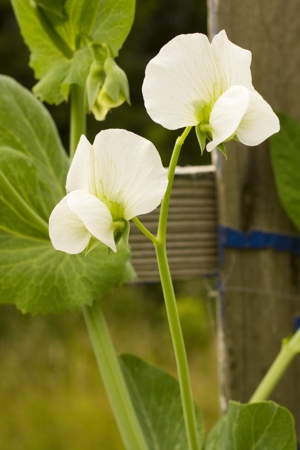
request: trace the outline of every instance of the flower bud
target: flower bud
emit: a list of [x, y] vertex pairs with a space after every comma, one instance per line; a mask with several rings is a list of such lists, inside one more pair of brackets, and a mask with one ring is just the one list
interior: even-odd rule
[[[95, 100], [92, 107], [89, 100], [89, 104], [96, 119], [101, 121], [104, 120], [109, 110], [121, 105], [126, 101], [130, 104], [128, 81], [125, 73], [115, 62], [112, 58], [108, 57], [104, 64], [104, 71], [105, 79]], [[91, 100], [93, 99], [94, 91], [92, 96], [90, 94]], [[95, 86], [91, 88], [95, 90]]]

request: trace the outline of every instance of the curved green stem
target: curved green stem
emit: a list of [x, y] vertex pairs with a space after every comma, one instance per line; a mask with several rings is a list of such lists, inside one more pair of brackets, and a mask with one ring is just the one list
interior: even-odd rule
[[185, 421], [187, 435], [189, 446], [189, 450], [199, 450], [199, 441], [197, 431], [194, 400], [193, 399], [189, 373], [186, 353], [173, 286], [167, 258], [166, 245], [166, 239], [167, 223], [171, 192], [176, 168], [182, 146], [192, 127], [187, 127], [182, 135], [176, 141], [169, 167], [168, 178], [168, 186], [163, 200], [161, 206], [157, 238], [157, 242], [154, 242], [156, 250], [158, 264], [165, 302], [170, 329], [176, 360]]
[[71, 88], [70, 99], [71, 103], [70, 118], [70, 158], [72, 159], [75, 153], [81, 135], [86, 133], [86, 125], [85, 102], [85, 90], [80, 86], [74, 83]]
[[192, 127], [187, 127], [181, 136], [177, 138], [173, 151], [169, 167], [168, 176], [168, 184], [166, 192], [162, 201], [160, 212], [160, 216], [159, 221], [157, 239], [161, 242], [166, 242], [166, 235], [168, 215], [170, 199], [173, 182], [176, 167], [182, 146], [184, 142]]
[[293, 336], [288, 342], [284, 342], [280, 351], [267, 373], [252, 396], [249, 402], [250, 403], [260, 402], [268, 399], [270, 395], [294, 358], [300, 351], [300, 330], [299, 328]]
[[140, 231], [151, 241], [155, 244], [158, 242], [155, 236], [143, 225], [137, 217], [136, 217], [132, 219], [132, 220]]
[[129, 395], [114, 348], [110, 338], [109, 332], [99, 302], [95, 301], [92, 307], [83, 307], [84, 316], [100, 372], [122, 437], [127, 450], [149, 450], [130, 399]]

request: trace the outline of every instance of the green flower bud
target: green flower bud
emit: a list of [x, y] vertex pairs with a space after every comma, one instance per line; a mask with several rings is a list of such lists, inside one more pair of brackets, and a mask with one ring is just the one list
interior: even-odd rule
[[104, 70], [103, 65], [100, 61], [94, 60], [91, 66], [89, 74], [87, 79], [86, 86], [87, 99], [88, 111], [91, 111], [94, 106], [101, 87], [105, 80], [105, 74]]
[[[118, 107], [126, 101], [130, 104], [128, 81], [125, 73], [115, 62], [112, 58], [108, 57], [104, 64], [104, 68], [105, 80], [99, 92], [91, 109], [96, 119], [101, 121], [104, 120], [109, 110], [112, 108]], [[90, 101], [89, 104], [91, 106]]]

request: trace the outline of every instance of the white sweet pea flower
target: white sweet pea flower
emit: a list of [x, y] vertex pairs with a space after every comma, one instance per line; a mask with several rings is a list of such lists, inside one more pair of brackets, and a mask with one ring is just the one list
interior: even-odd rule
[[55, 249], [74, 254], [82, 252], [88, 245], [92, 237], [103, 243], [116, 253], [116, 235], [122, 233], [127, 227], [127, 222], [138, 215], [149, 213], [159, 205], [167, 187], [167, 171], [163, 168], [159, 154], [151, 142], [126, 130], [113, 129], [102, 131], [97, 135], [93, 145], [82, 135], [68, 173], [66, 185], [67, 194], [54, 209], [49, 220], [49, 235]]
[[189, 126], [195, 126], [202, 153], [208, 138], [207, 151], [219, 146], [222, 150], [222, 144], [227, 141], [236, 138], [246, 145], [252, 146], [257, 145], [279, 130], [279, 120], [267, 102], [253, 88], [250, 68], [251, 60], [251, 52], [235, 45], [228, 40], [225, 30], [213, 37], [212, 44], [204, 34], [191, 34], [177, 36], [163, 47], [155, 58], [151, 60], [147, 66], [142, 90], [147, 111], [151, 118], [156, 122], [171, 130]]

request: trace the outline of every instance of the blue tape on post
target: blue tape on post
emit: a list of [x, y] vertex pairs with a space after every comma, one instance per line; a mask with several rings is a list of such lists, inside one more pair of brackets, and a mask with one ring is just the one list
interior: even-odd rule
[[277, 251], [284, 251], [291, 252], [300, 257], [300, 236], [285, 235], [277, 233], [269, 233], [257, 230], [253, 230], [248, 233], [243, 233], [240, 231], [224, 226], [219, 226], [219, 241], [220, 257], [222, 261], [224, 248], [228, 247], [240, 249], [256, 249], [271, 248]]
[[296, 332], [299, 328], [300, 329], [300, 315], [296, 317], [295, 320], [295, 330]]

